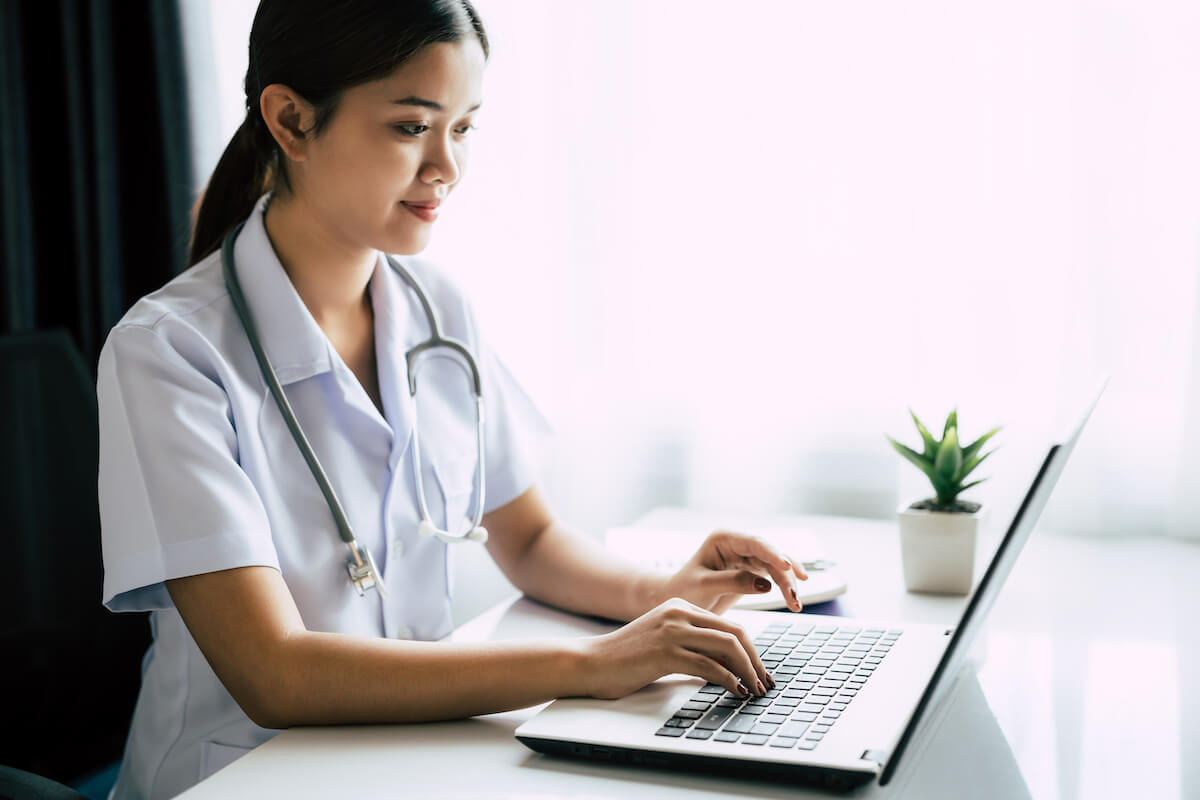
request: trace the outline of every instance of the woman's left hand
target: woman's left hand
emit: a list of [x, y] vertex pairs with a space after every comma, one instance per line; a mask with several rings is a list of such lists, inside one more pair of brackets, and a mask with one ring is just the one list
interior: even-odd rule
[[728, 531], [715, 531], [709, 535], [695, 554], [677, 573], [668, 577], [664, 585], [667, 597], [680, 597], [717, 614], [722, 614], [746, 594], [764, 594], [772, 589], [771, 579], [781, 588], [784, 599], [791, 610], [798, 612], [803, 608], [797, 597], [796, 580], [808, 580], [799, 559], [781, 552], [762, 538]]

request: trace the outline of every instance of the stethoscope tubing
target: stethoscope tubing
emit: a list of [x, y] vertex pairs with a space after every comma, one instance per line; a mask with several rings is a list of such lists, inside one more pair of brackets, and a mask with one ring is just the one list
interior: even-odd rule
[[[442, 337], [434, 309], [416, 278], [388, 255], [389, 265], [414, 289], [431, 328], [431, 338], [406, 353], [407, 380], [413, 403], [413, 436], [416, 485], [422, 518], [418, 525], [419, 533], [449, 543], [470, 541], [485, 542], [488, 533], [480, 526], [484, 486], [484, 411], [480, 373], [471, 354], [460, 342]], [[447, 347], [461, 354], [468, 368], [476, 398], [478, 470], [476, 508], [471, 528], [459, 536], [440, 530], [431, 522], [421, 480], [418, 434], [416, 428], [416, 360], [437, 346]], [[319, 461], [279, 383], [276, 372], [260, 341], [252, 313], [242, 291], [235, 269], [233, 252], [235, 239], [245, 225], [245, 220], [235, 226], [222, 242], [222, 262], [224, 278], [235, 310], [245, 330], [265, 381], [298, 447], [326, 500], [341, 538], [351, 551], [353, 563], [346, 566], [353, 584], [360, 595], [373, 585], [384, 597], [387, 593], [369, 549], [358, 544], [344, 509], [327, 475]]]

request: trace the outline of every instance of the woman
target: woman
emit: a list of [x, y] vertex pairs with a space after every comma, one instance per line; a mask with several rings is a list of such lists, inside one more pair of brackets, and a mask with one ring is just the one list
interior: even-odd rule
[[[796, 612], [795, 578], [806, 578], [799, 565], [754, 536], [715, 532], [676, 575], [643, 573], [552, 518], [520, 447], [520, 414], [533, 407], [478, 331], [470, 306], [455, 283], [416, 255], [427, 245], [438, 210], [462, 178], [489, 45], [482, 23], [468, 0], [318, 2], [263, 0], [252, 25], [246, 81], [247, 116], [216, 167], [197, 212], [190, 269], [138, 302], [110, 333], [99, 361], [98, 393], [101, 419], [100, 495], [105, 565], [104, 603], [113, 611], [150, 610], [154, 641], [143, 661], [143, 682], [114, 796], [167, 797], [182, 791], [283, 729], [292, 725], [438, 721], [525, 707], [563, 696], [621, 697], [669, 673], [689, 673], [743, 694], [774, 686], [745, 631], [720, 616], [744, 593], [768, 591], [771, 578], [787, 589]], [[592, 639], [465, 643], [436, 642], [451, 631], [449, 543], [418, 534], [417, 441], [423, 487], [437, 525], [453, 530], [477, 505], [475, 425], [470, 384], [421, 377], [419, 439], [407, 387], [404, 353], [431, 335], [420, 301], [383, 254], [396, 254], [429, 293], [445, 335], [466, 343], [478, 365], [486, 408], [484, 525], [487, 551], [515, 586], [544, 603], [629, 623]], [[221, 246], [230, 233], [235, 274], [282, 389], [386, 590], [355, 591], [347, 574], [347, 553], [329, 508], [266, 383], [224, 277]]]

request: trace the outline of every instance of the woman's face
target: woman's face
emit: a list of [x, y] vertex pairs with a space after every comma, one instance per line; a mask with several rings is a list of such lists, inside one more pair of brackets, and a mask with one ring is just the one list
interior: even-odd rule
[[471, 125], [482, 98], [482, 79], [485, 62], [481, 45], [473, 37], [457, 42], [440, 42], [425, 47], [388, 77], [347, 89], [328, 127], [304, 147], [304, 158], [289, 165], [294, 193], [331, 228], [330, 232], [348, 245], [399, 254], [415, 254], [427, 247], [436, 215], [447, 207], [415, 211], [406, 205], [442, 202], [461, 180], [467, 161]]

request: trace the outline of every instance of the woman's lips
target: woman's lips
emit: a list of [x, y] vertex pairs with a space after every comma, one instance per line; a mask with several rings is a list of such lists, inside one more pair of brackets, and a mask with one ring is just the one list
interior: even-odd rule
[[424, 221], [428, 222], [432, 222], [437, 219], [439, 211], [437, 207], [428, 207], [417, 205], [413, 205], [402, 201], [402, 205], [412, 213]]

